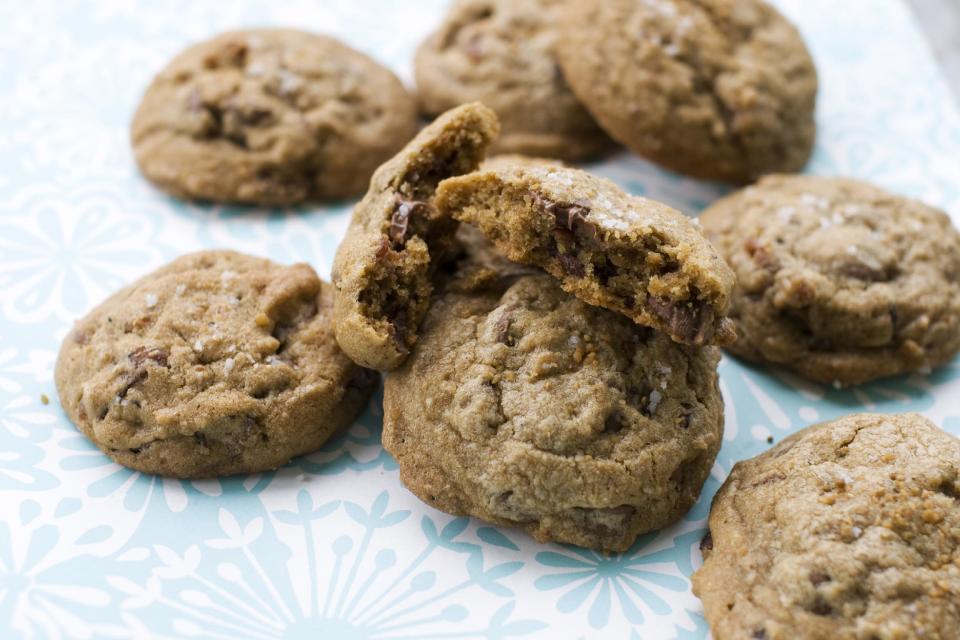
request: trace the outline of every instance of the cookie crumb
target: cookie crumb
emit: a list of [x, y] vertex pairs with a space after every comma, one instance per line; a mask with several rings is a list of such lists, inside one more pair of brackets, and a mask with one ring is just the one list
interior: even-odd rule
[[269, 325], [269, 319], [266, 314], [261, 312], [255, 316], [254, 320], [256, 325], [260, 327], [265, 327]]
[[843, 387], [842, 383], [838, 380], [834, 380], [832, 383], [833, 388], [839, 390], [843, 388]]
[[774, 441], [774, 439], [772, 435], [768, 435], [766, 439], [766, 441], [768, 444], [772, 444]]
[[49, 398], [45, 393], [41, 393], [40, 398], [41, 403], [44, 405], [49, 405]]

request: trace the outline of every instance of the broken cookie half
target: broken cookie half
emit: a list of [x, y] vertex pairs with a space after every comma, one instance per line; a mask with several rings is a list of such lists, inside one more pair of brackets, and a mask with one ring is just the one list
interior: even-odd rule
[[477, 226], [510, 260], [541, 267], [560, 280], [563, 289], [590, 303], [620, 312], [640, 324], [662, 331], [678, 342], [697, 345], [730, 343], [735, 337], [732, 322], [725, 317], [734, 281], [733, 273], [693, 223], [681, 213], [661, 203], [628, 194], [609, 181], [575, 169], [556, 167], [521, 167], [517, 166], [459, 176], [442, 182], [435, 202], [442, 214]]
[[457, 254], [457, 245], [454, 237], [458, 223], [432, 203], [437, 186], [444, 179], [474, 171], [483, 160], [486, 149], [498, 136], [499, 124], [493, 111], [479, 103], [469, 103], [446, 112], [424, 129], [398, 154], [378, 169], [371, 180], [369, 191], [355, 208], [346, 236], [335, 257], [332, 276], [336, 290], [334, 315], [336, 336], [341, 348], [356, 362], [370, 368], [389, 370], [398, 367], [407, 356], [417, 337], [417, 329], [428, 308], [432, 288], [431, 279], [438, 265]]

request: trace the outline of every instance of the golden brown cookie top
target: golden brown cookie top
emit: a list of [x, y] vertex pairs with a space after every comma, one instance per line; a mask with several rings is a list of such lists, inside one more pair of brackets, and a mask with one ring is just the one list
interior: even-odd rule
[[193, 46], [176, 56], [157, 76], [147, 90], [132, 123], [131, 136], [137, 161], [147, 178], [174, 195], [205, 200], [284, 206], [309, 199], [331, 199], [352, 196], [364, 189], [374, 169], [414, 136], [416, 125], [416, 105], [396, 77], [373, 60], [330, 37], [288, 29], [253, 29], [229, 32]]
[[780, 363], [814, 380], [850, 384], [944, 362], [960, 348], [960, 235], [944, 212], [911, 199], [895, 195], [867, 183], [848, 179], [790, 175], [764, 177], [759, 183], [716, 202], [701, 217], [704, 231], [735, 270], [738, 284], [731, 313], [740, 339], [730, 350], [747, 358]]
[[335, 430], [354, 419], [377, 377], [352, 363], [338, 348], [331, 327], [331, 290], [307, 264], [283, 266], [268, 260], [227, 251], [207, 251], [183, 256], [114, 294], [75, 325], [62, 344], [56, 370], [57, 387], [64, 407], [73, 422], [102, 449], [123, 464], [146, 472], [185, 477], [199, 477], [265, 470], [319, 447]]
[[703, 544], [705, 564], [693, 577], [694, 591], [701, 597], [714, 638], [765, 638], [769, 640], [800, 638], [953, 638], [960, 624], [960, 442], [918, 414], [857, 414], [803, 429], [759, 456], [737, 464], [715, 498], [709, 520], [710, 534]]
[[615, 146], [569, 89], [553, 53], [557, 38], [554, 13], [559, 3], [554, 0], [457, 0], [451, 6], [441, 26], [421, 44], [414, 59], [420, 105], [427, 114], [437, 114], [465, 102], [480, 101], [494, 110], [500, 119], [503, 131], [494, 148], [497, 152], [532, 154], [573, 160], [596, 155]]
[[638, 534], [674, 521], [694, 503], [719, 447], [722, 430], [722, 402], [717, 385], [717, 349], [683, 346], [616, 313], [587, 304], [564, 292], [548, 274], [510, 274], [472, 289], [453, 286], [438, 295], [421, 328], [421, 337], [406, 364], [388, 377], [385, 390], [384, 445], [399, 460], [402, 481], [428, 503], [453, 513], [465, 513], [503, 524], [522, 527], [541, 540], [552, 540], [611, 550], [626, 550]]
[[740, 183], [749, 182], [766, 173], [799, 170], [809, 158], [815, 137], [814, 109], [817, 89], [816, 70], [798, 31], [764, 0], [584, 0], [563, 4], [560, 35], [556, 51], [566, 78], [575, 92], [605, 130], [635, 152], [676, 171], [696, 177]]

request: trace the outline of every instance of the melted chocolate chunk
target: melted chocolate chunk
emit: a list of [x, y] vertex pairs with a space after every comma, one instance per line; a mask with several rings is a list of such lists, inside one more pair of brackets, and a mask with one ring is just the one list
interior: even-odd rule
[[168, 354], [166, 350], [159, 348], [149, 348], [142, 346], [128, 354], [128, 359], [132, 365], [132, 369], [124, 379], [117, 393], [118, 398], [123, 399], [132, 387], [147, 378], [148, 374], [147, 367], [151, 364], [158, 366], [168, 367]]
[[168, 355], [167, 351], [161, 348], [149, 348], [142, 346], [128, 354], [128, 358], [135, 367], [140, 367], [148, 360], [160, 366], [168, 366]]
[[578, 257], [572, 254], [559, 254], [557, 258], [561, 266], [565, 272], [576, 277], [583, 277], [585, 274], [584, 266]]
[[818, 586], [826, 582], [830, 582], [832, 579], [828, 574], [818, 571], [810, 572], [809, 579], [814, 586]]
[[667, 324], [670, 333], [682, 341], [693, 344], [704, 344], [713, 336], [714, 330], [713, 324], [715, 316], [712, 306], [704, 303], [674, 302], [648, 294], [647, 303], [654, 315]]
[[534, 202], [545, 211], [552, 214], [555, 220], [556, 229], [565, 229], [587, 238], [595, 239], [598, 235], [598, 228], [586, 219], [591, 209], [584, 204], [555, 202], [538, 193], [534, 193]]

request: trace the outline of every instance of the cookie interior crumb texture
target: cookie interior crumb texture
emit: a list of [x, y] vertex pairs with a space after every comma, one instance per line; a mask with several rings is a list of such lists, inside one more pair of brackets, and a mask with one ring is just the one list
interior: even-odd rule
[[508, 166], [503, 169], [479, 172], [444, 181], [438, 190], [437, 205], [457, 219], [476, 225], [510, 260], [539, 266], [558, 278], [565, 289], [588, 302], [620, 312], [639, 323], [666, 332], [677, 341], [693, 344], [725, 343], [733, 339], [732, 325], [725, 317], [733, 284], [732, 272], [692, 222], [682, 214], [658, 202], [626, 194], [611, 182], [576, 169], [544, 166]]
[[762, 174], [800, 170], [811, 156], [816, 130], [814, 115], [818, 81], [815, 66], [797, 29], [764, 0], [579, 0], [562, 3], [558, 57], [571, 88], [610, 135], [635, 152], [668, 168], [694, 177], [740, 183], [750, 183]]
[[383, 445], [399, 461], [402, 482], [426, 503], [450, 513], [472, 515], [494, 523], [522, 528], [541, 542], [554, 541], [613, 551], [625, 551], [639, 534], [674, 522], [694, 504], [720, 446], [724, 408], [718, 387], [716, 348], [684, 346], [619, 314], [587, 304], [562, 291], [554, 279], [543, 273], [510, 273], [497, 279], [454, 281], [438, 296], [423, 324], [421, 337], [406, 363], [386, 378]]
[[960, 442], [918, 414], [857, 414], [804, 429], [759, 456], [737, 463], [714, 499], [709, 520], [710, 529], [701, 546], [706, 561], [693, 577], [693, 591], [702, 599], [706, 617], [716, 640], [759, 638], [774, 640], [801, 638], [920, 638], [957, 639], [960, 629]]
[[331, 324], [331, 288], [305, 263], [285, 267], [267, 260], [226, 251], [207, 251], [183, 256], [116, 293], [79, 321], [63, 341], [54, 374], [62, 406], [73, 423], [112, 459], [138, 471], [185, 478], [202, 478], [275, 469], [295, 456], [312, 452], [359, 414], [377, 383], [377, 374], [353, 364], [336, 345]]
[[416, 103], [391, 71], [333, 38], [287, 29], [254, 29], [226, 33], [191, 47], [174, 58], [149, 86], [132, 121], [131, 138], [137, 162], [145, 176], [164, 190], [183, 198], [262, 205], [288, 205], [307, 200], [339, 199], [363, 192], [375, 168], [399, 150], [416, 132]]
[[354, 208], [350, 225], [334, 259], [333, 280], [335, 287], [335, 323], [337, 339], [344, 350], [353, 360], [364, 366], [382, 370], [394, 369], [405, 359], [417, 338], [417, 328], [428, 307], [432, 288], [431, 280], [438, 266], [455, 255], [457, 222], [434, 206], [434, 193], [440, 180], [474, 170], [482, 162], [486, 148], [497, 137], [498, 125], [494, 112], [478, 103], [470, 103], [450, 110], [424, 129], [396, 156], [378, 169], [363, 200]]
[[717, 201], [701, 217], [704, 230], [738, 276], [729, 317], [736, 323], [738, 340], [727, 348], [736, 355], [752, 361], [776, 363], [815, 381], [843, 386], [914, 370], [926, 371], [950, 360], [960, 348], [960, 235], [944, 212], [910, 199], [891, 194], [867, 183], [841, 178], [784, 175], [767, 177], [754, 186]]
[[599, 127], [568, 86], [553, 53], [558, 40], [554, 14], [560, 3], [555, 0], [457, 0], [451, 6], [441, 26], [421, 44], [416, 54], [414, 67], [421, 107], [428, 114], [437, 114], [464, 102], [479, 101], [496, 111], [503, 131], [492, 149], [499, 153], [521, 153], [574, 160], [592, 157], [614, 148], [615, 144]]

